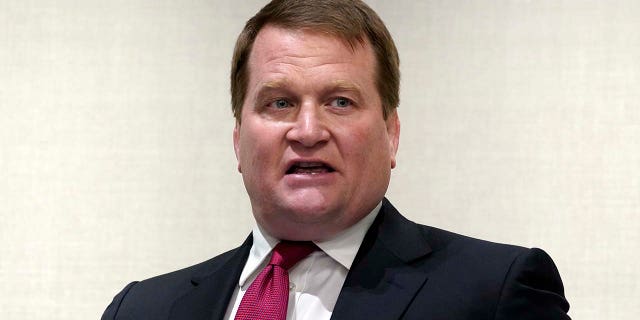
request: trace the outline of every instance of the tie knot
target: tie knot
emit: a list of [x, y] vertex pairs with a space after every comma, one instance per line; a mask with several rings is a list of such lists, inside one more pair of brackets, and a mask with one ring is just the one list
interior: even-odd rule
[[273, 251], [269, 264], [280, 266], [285, 269], [289, 269], [311, 253], [318, 249], [316, 245], [309, 241], [282, 241], [277, 244]]

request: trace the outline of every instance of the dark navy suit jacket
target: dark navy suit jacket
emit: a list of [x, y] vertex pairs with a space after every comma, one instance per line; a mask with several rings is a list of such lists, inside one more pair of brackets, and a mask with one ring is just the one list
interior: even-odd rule
[[[412, 222], [403, 217], [385, 198], [381, 210], [367, 233], [342, 288], [333, 312], [332, 319], [339, 320], [405, 319], [428, 320], [477, 320], [488, 319], [543, 320], [570, 319], [567, 313], [569, 306], [564, 296], [562, 282], [553, 261], [544, 251], [488, 242], [467, 237]], [[250, 235], [241, 246], [195, 266], [128, 285], [114, 298], [103, 314], [102, 319], [133, 319], [210, 320], [223, 318], [252, 244]]]

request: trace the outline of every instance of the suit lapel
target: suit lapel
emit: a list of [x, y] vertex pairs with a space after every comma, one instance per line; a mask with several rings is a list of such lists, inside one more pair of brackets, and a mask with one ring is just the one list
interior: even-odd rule
[[172, 308], [169, 319], [172, 320], [182, 320], [186, 319], [199, 320], [206, 320], [223, 319], [231, 297], [237, 284], [250, 250], [252, 243], [252, 238], [250, 235], [245, 242], [231, 254], [231, 256], [221, 267], [214, 270], [205, 270], [191, 278], [191, 282], [193, 289], [183, 296], [176, 300]]
[[332, 320], [383, 319], [399, 319], [402, 315], [419, 290], [427, 280], [427, 275], [425, 271], [417, 266], [417, 262], [430, 253], [431, 249], [425, 240], [418, 226], [401, 216], [388, 200], [384, 199], [381, 211], [365, 237], [346, 279], [333, 311]]

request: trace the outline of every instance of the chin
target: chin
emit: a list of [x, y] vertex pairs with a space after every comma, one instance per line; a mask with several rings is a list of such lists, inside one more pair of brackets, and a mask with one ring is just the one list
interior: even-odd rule
[[283, 216], [287, 216], [287, 220], [302, 224], [310, 224], [319, 223], [328, 219], [333, 219], [334, 211], [329, 208], [325, 202], [317, 201], [318, 202], [311, 201], [301, 203], [295, 203], [294, 205], [283, 207], [280, 211]]
[[341, 206], [339, 199], [336, 199], [335, 195], [327, 194], [318, 190], [302, 190], [284, 198], [279, 202], [281, 212], [285, 212], [295, 217], [299, 218], [301, 222], [311, 220], [313, 221], [332, 214], [332, 212], [338, 211]]
[[259, 224], [267, 229], [272, 236], [283, 239], [294, 240], [318, 240], [326, 237], [344, 220], [343, 215], [347, 210], [345, 201], [334, 193], [328, 193], [324, 190], [308, 188], [301, 190], [287, 190], [285, 195], [279, 195], [277, 190], [268, 199], [262, 198], [259, 206], [254, 206], [254, 215]]
[[326, 205], [326, 203], [294, 202], [293, 205], [283, 205], [283, 203], [272, 211], [261, 214], [259, 218], [256, 217], [261, 226], [265, 227], [270, 234], [275, 237], [295, 241], [321, 240], [329, 236], [335, 227], [336, 223], [341, 220], [339, 217], [340, 210], [331, 210]]

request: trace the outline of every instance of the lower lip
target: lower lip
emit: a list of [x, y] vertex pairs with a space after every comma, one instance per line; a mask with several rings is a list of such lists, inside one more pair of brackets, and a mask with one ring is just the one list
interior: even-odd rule
[[300, 174], [287, 174], [283, 177], [286, 184], [292, 187], [301, 187], [319, 185], [326, 185], [330, 184], [335, 181], [336, 176], [336, 172], [324, 172], [320, 173]]

